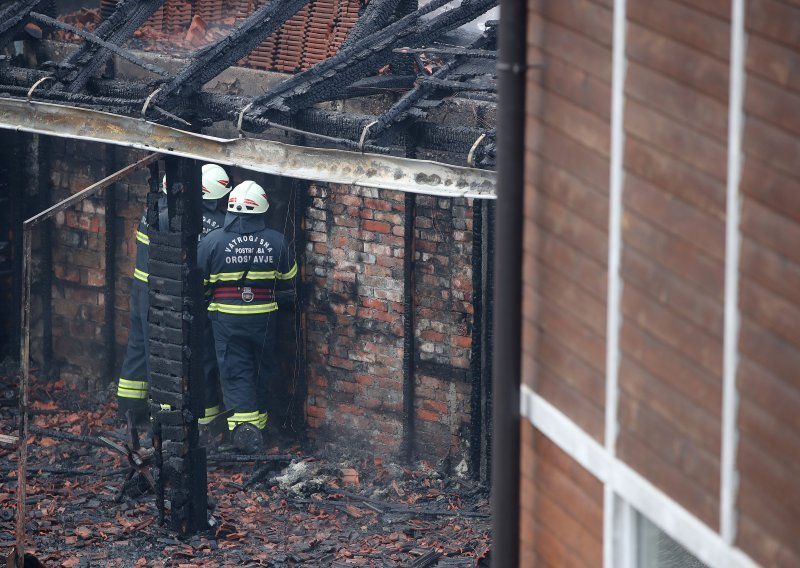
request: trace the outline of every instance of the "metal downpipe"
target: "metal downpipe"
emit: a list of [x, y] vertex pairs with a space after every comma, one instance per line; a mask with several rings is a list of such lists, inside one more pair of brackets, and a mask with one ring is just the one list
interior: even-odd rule
[[492, 500], [493, 508], [493, 538], [492, 565], [501, 568], [519, 566], [520, 426], [521, 327], [522, 289], [524, 138], [527, 5], [524, 0], [501, 0], [497, 70], [499, 101], [497, 119], [498, 142], [497, 159], [498, 183], [497, 189], [495, 265], [494, 323]]

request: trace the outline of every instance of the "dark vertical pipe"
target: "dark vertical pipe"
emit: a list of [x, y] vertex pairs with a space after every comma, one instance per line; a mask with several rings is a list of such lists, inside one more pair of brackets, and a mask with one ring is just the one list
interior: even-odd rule
[[492, 481], [493, 516], [493, 540], [492, 565], [505, 568], [519, 565], [520, 427], [519, 395], [521, 368], [521, 327], [524, 149], [527, 2], [519, 0], [501, 0], [501, 17], [499, 28], [497, 69], [498, 101], [497, 123], [498, 139], [497, 162], [497, 217], [495, 257], [495, 273], [498, 284], [495, 295], [494, 390]]
[[303, 425], [299, 427], [305, 432], [305, 414], [304, 409], [308, 394], [307, 363], [307, 357], [305, 336], [306, 326], [306, 301], [305, 288], [303, 281], [305, 263], [304, 258], [307, 240], [306, 231], [298, 230], [302, 225], [307, 209], [310, 198], [309, 193], [309, 183], [292, 180], [291, 185], [291, 198], [290, 205], [293, 209], [292, 213], [294, 220], [292, 239], [299, 270], [298, 275], [293, 281], [295, 301], [295, 315], [296, 353], [294, 375], [296, 379], [293, 395], [293, 407], [291, 419], [292, 424]]
[[484, 379], [483, 393], [484, 399], [483, 413], [484, 417], [484, 471], [486, 483], [491, 483], [492, 446], [493, 442], [493, 370], [494, 310], [494, 262], [495, 212], [495, 201], [489, 201], [484, 204], [486, 217], [484, 239], [485, 270], [484, 311], [484, 324], [485, 328], [483, 337], [484, 353], [483, 367]]
[[472, 296], [473, 310], [473, 317], [471, 339], [471, 358], [470, 362], [471, 384], [470, 447], [470, 465], [472, 476], [476, 479], [480, 478], [480, 467], [481, 459], [483, 422], [482, 407], [483, 342], [483, 243], [482, 200], [476, 199], [473, 204], [472, 237], [472, 276], [473, 292]]
[[405, 459], [409, 461], [413, 460], [415, 445], [415, 383], [414, 368], [415, 364], [414, 315], [414, 305], [415, 283], [414, 273], [415, 237], [416, 195], [412, 193], [405, 193], [404, 242], [404, 318], [403, 390], [404, 404], [404, 449]]
[[[109, 378], [114, 376], [116, 368], [116, 340], [115, 317], [116, 273], [117, 222], [116, 215], [116, 190], [117, 184], [111, 184], [104, 192], [105, 226], [105, 280], [104, 293], [105, 297], [104, 326], [105, 376]], [[110, 171], [117, 171], [120, 165], [117, 156], [117, 148], [112, 145], [106, 145], [106, 163]]]
[[[41, 268], [37, 284], [41, 298], [42, 344], [42, 364], [45, 375], [50, 374], [53, 356], [52, 311], [52, 290], [53, 256], [52, 246], [53, 232], [52, 221], [46, 221], [40, 228], [40, 264]], [[43, 211], [49, 208], [51, 204], [51, 137], [40, 135], [38, 139], [38, 178], [39, 210]]]

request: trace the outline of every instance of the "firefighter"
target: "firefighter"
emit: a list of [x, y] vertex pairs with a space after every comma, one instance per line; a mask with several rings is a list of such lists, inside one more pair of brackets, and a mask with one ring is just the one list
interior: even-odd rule
[[[202, 169], [202, 195], [203, 199], [202, 232], [201, 239], [213, 230], [223, 227], [227, 204], [227, 196], [230, 191], [230, 178], [223, 168], [216, 164], [203, 164]], [[201, 426], [208, 426], [220, 414], [221, 410], [219, 395], [219, 371], [215, 351], [213, 335], [210, 322], [206, 321], [205, 331], [204, 374], [205, 380], [205, 410], [204, 417], [197, 420]]]
[[275, 350], [277, 313], [276, 286], [294, 279], [298, 266], [283, 235], [266, 227], [265, 214], [269, 207], [265, 190], [254, 181], [244, 181], [233, 189], [229, 197], [224, 227], [211, 232], [199, 243], [198, 260], [210, 298], [208, 310], [213, 329], [217, 358], [219, 362], [224, 403], [231, 415], [227, 419], [232, 443], [240, 451], [253, 454], [263, 447], [262, 432], [267, 422], [267, 379], [276, 371]]
[[[120, 374], [117, 391], [118, 403], [118, 416], [124, 420], [126, 411], [131, 411], [134, 421], [140, 423], [146, 421], [149, 414], [147, 401], [149, 380], [148, 312], [149, 308], [148, 273], [149, 251], [150, 240], [148, 235], [147, 210], [140, 219], [136, 234], [136, 259], [133, 282], [131, 287], [130, 318], [127, 349]], [[158, 200], [159, 222], [164, 227], [168, 222], [166, 192], [166, 177], [162, 183], [162, 193]]]

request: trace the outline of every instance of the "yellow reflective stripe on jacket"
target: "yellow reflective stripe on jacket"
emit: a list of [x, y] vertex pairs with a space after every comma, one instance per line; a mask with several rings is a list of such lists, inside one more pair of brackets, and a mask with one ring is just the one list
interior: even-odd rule
[[148, 281], [149, 274], [137, 268], [135, 268], [134, 273], [134, 278], [143, 282], [147, 283]]
[[256, 411], [252, 412], [244, 413], [237, 412], [227, 419], [229, 430], [233, 430], [238, 424], [245, 423], [249, 423], [261, 428], [258, 426], [259, 422], [260, 413]]
[[265, 413], [259, 413], [257, 426], [260, 430], [261, 429], [265, 428], [268, 421], [268, 413], [264, 412]]
[[279, 305], [275, 302], [264, 304], [245, 305], [237, 304], [228, 304], [216, 302], [209, 303], [208, 311], [212, 312], [216, 311], [221, 313], [241, 315], [260, 314], [269, 313], [277, 310]]
[[133, 381], [121, 378], [119, 378], [117, 393], [117, 396], [121, 398], [140, 399], [146, 399], [148, 391], [148, 383], [141, 381]]
[[137, 241], [138, 241], [145, 245], [149, 245], [150, 243], [150, 239], [148, 235], [138, 230], [137, 229], [136, 235]]
[[288, 280], [295, 277], [298, 271], [298, 267], [296, 261], [291, 269], [287, 273], [283, 273], [277, 272], [277, 279]]

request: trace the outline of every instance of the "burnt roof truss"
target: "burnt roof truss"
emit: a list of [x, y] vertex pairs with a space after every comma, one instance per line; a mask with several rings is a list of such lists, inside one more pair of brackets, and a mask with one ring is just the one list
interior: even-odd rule
[[[69, 104], [134, 117], [193, 131], [220, 121], [229, 121], [238, 126], [241, 135], [280, 139], [307, 146], [336, 147], [379, 154], [404, 153], [411, 139], [416, 145], [462, 155], [460, 163], [465, 165], [468, 155], [478, 167], [492, 168], [494, 130], [490, 120], [483, 128], [440, 124], [433, 110], [451, 95], [492, 103], [496, 100], [494, 73], [496, 39], [493, 26], [469, 46], [451, 46], [445, 34], [477, 18], [496, 5], [496, 0], [435, 0], [412, 12], [404, 0], [371, 0], [336, 54], [277, 84], [255, 98], [212, 94], [203, 91], [204, 85], [257, 48], [268, 37], [305, 6], [310, 0], [273, 0], [261, 6], [219, 40], [195, 52], [184, 68], [170, 72], [126, 47], [134, 32], [164, 4], [166, 0], [121, 0], [114, 11], [91, 32], [55, 19], [47, 14], [50, 1], [15, 2], [0, 13], [0, 50], [29, 22], [74, 33], [84, 41], [60, 63], [47, 62], [32, 68], [0, 55], [0, 95]], [[394, 93], [403, 95], [379, 116], [319, 109], [319, 103], [348, 97]], [[115, 55], [149, 72], [141, 80], [102, 78], [107, 62]]]

